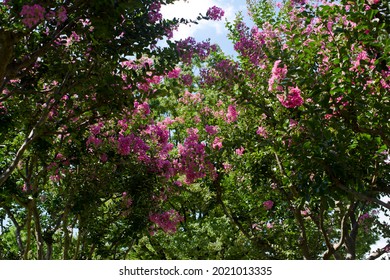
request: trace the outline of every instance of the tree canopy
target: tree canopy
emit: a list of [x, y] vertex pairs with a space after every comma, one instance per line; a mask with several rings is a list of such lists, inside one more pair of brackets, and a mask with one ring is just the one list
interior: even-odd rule
[[[208, 41], [198, 42], [193, 38], [177, 41], [169, 39], [177, 25], [189, 23], [186, 19], [164, 20], [160, 12], [161, 6], [175, 1], [3, 1], [0, 6], [0, 217], [0, 258], [9, 259], [351, 259], [375, 259], [390, 251], [390, 244], [371, 253], [370, 248], [380, 237], [388, 241], [389, 225], [378, 219], [379, 213], [389, 216], [390, 172], [389, 144], [390, 40], [390, 3], [384, 0], [352, 1], [285, 1], [276, 5], [266, 0], [247, 0], [247, 8], [254, 24], [248, 27], [239, 14], [234, 22], [225, 23], [238, 57], [230, 57]], [[220, 20], [225, 11], [214, 6], [197, 20]]]

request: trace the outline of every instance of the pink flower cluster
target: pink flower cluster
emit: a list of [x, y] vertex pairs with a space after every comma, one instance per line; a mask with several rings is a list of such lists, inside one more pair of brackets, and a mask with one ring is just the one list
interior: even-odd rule
[[153, 75], [150, 73], [148, 73], [146, 74], [150, 76], [147, 78], [146, 78], [144, 82], [138, 82], [137, 84], [137, 88], [142, 91], [145, 92], [147, 92], [152, 89], [152, 86], [161, 83], [163, 77], [158, 75]]
[[217, 20], [215, 21], [221, 20], [224, 15], [224, 10], [218, 7], [214, 6], [209, 8], [206, 14], [211, 20]]
[[120, 135], [119, 134], [118, 141], [118, 146], [117, 146], [119, 154], [125, 156], [131, 154], [129, 153], [135, 154], [137, 155], [139, 160], [144, 161], [148, 161], [149, 158], [146, 152], [151, 148], [138, 136], [132, 133], [132, 134], [126, 136]]
[[199, 142], [198, 128], [190, 128], [186, 130], [188, 135], [183, 144], [178, 144], [179, 160], [177, 164], [178, 169], [181, 173], [185, 174], [186, 178], [185, 183], [189, 184], [193, 183], [196, 179], [203, 178], [206, 176], [206, 172], [211, 168], [210, 164], [206, 162], [205, 144]]
[[352, 63], [353, 66], [348, 70], [353, 71], [354, 71], [358, 72], [358, 69], [362, 61], [370, 62], [372, 66], [372, 68], [376, 67], [374, 65], [375, 61], [373, 58], [372, 60], [368, 57], [368, 53], [365, 51], [363, 51], [359, 53], [356, 58]]
[[292, 88], [291, 87], [288, 94], [287, 97], [286, 97], [282, 95], [278, 95], [277, 97], [283, 106], [287, 108], [293, 108], [301, 106], [304, 102], [303, 98], [301, 96], [301, 91], [296, 87]]
[[2, 103], [1, 101], [0, 103], [0, 114], [7, 114], [7, 109]]
[[256, 132], [256, 134], [257, 134], [265, 138], [268, 138], [268, 134], [265, 128], [261, 126], [259, 126]]
[[380, 83], [382, 87], [382, 88], [390, 90], [390, 67], [389, 65], [387, 70], [384, 70], [381, 72], [382, 76], [382, 80], [381, 78]]
[[192, 76], [189, 74], [183, 74], [182, 76], [181, 74], [181, 79], [184, 85], [187, 86], [191, 86], [193, 82]]
[[[144, 164], [149, 168], [151, 172], [158, 173], [168, 179], [175, 175], [179, 172], [171, 159], [169, 154], [175, 146], [169, 142], [169, 131], [168, 127], [173, 121], [168, 118], [161, 122], [155, 123], [146, 118], [150, 113], [149, 103], [134, 101], [134, 110], [131, 112], [126, 112], [127, 117], [118, 121], [117, 125], [120, 130], [117, 137], [114, 130], [104, 131], [103, 137], [99, 137], [101, 130], [105, 125], [101, 122], [90, 127], [90, 135], [86, 143], [90, 151], [100, 147], [104, 144], [104, 148], [113, 149], [121, 156], [134, 156], [140, 163]], [[129, 128], [135, 129], [132, 127], [141, 121], [146, 123], [140, 125], [137, 130], [130, 133]], [[104, 163], [108, 158], [106, 154], [100, 154], [100, 161]]]
[[283, 91], [283, 87], [280, 85], [279, 85], [284, 78], [285, 80], [288, 70], [287, 72], [287, 67], [285, 64], [283, 67], [279, 67], [280, 63], [281, 65], [281, 60], [276, 60], [272, 69], [272, 75], [268, 82], [269, 88], [267, 89], [271, 92], [274, 91], [275, 87], [274, 86], [275, 82], [277, 83], [276, 88], [277, 91]]
[[152, 23], [154, 23], [158, 21], [162, 20], [162, 14], [160, 13], [161, 5], [159, 2], [155, 2], [150, 5], [148, 15], [149, 21]]
[[86, 144], [88, 146], [92, 146], [92, 145], [96, 148], [102, 145], [103, 144], [103, 140], [99, 138], [98, 138], [94, 135], [90, 135], [92, 136], [89, 136], [87, 141]]
[[65, 7], [61, 6], [58, 11], [57, 13], [57, 17], [59, 21], [60, 22], [62, 23], [66, 21], [68, 17], [67, 14], [67, 9], [66, 11]]
[[152, 67], [154, 64], [154, 60], [148, 57], [142, 57], [141, 59], [135, 60], [129, 60], [123, 61], [119, 64], [126, 69], [137, 70], [149, 67]]
[[380, 3], [381, 0], [367, 0], [368, 4], [370, 5], [374, 5]]
[[222, 148], [223, 147], [222, 140], [220, 137], [216, 137], [214, 140], [212, 145], [213, 149], [217, 149], [218, 150]]
[[45, 8], [38, 4], [33, 4], [35, 5], [24, 5], [21, 10], [20, 14], [23, 18], [21, 22], [29, 28], [31, 28], [43, 20], [44, 20], [45, 16]]
[[173, 166], [172, 162], [169, 157], [169, 152], [173, 150], [174, 145], [171, 143], [169, 143], [169, 130], [164, 122], [160, 122], [162, 123], [152, 124], [147, 126], [142, 132], [142, 134], [150, 145], [151, 149], [153, 150], [150, 158], [148, 162], [144, 161], [146, 163], [150, 166], [152, 171], [164, 175], [167, 179], [175, 175], [176, 171]]
[[264, 201], [263, 204], [264, 208], [267, 210], [273, 209], [272, 208], [274, 204], [275, 203], [271, 200], [266, 200], [268, 201]]
[[232, 105], [229, 105], [228, 108], [225, 120], [227, 123], [231, 123], [236, 121], [238, 116], [238, 113], [236, 109], [236, 106]]
[[158, 124], [153, 124], [147, 125], [145, 129], [142, 131], [142, 135], [148, 135], [151, 141], [158, 144], [164, 144], [168, 143], [169, 137], [169, 132], [166, 125], [162, 123], [156, 123]]
[[192, 37], [188, 37], [187, 39], [181, 40], [176, 42], [177, 51], [183, 62], [187, 64], [191, 63], [193, 56], [196, 55], [202, 60], [204, 60], [209, 56], [211, 52], [216, 50], [216, 45], [211, 45], [209, 41], [196, 42], [196, 40]]
[[172, 70], [168, 72], [167, 77], [171, 79], [179, 78], [181, 72], [181, 68], [179, 67], [177, 67]]
[[225, 163], [222, 163], [222, 165], [225, 171], [226, 170], [228, 172], [232, 170], [233, 166], [233, 165], [227, 162], [223, 162]]
[[375, 218], [377, 216], [378, 212], [376, 210], [372, 210], [374, 211], [371, 211], [371, 213], [365, 213], [360, 216], [359, 215], [358, 222], [360, 224], [361, 224], [366, 220], [371, 218]]
[[52, 20], [57, 19], [58, 23], [62, 23], [66, 21], [68, 17], [67, 14], [65, 7], [61, 6], [58, 10], [57, 12], [53, 11], [46, 12], [45, 8], [38, 4], [33, 4], [35, 5], [24, 5], [19, 15], [23, 17], [22, 22], [22, 23], [29, 28], [33, 27], [45, 19], [45, 16], [48, 20]]
[[292, 2], [291, 0], [291, 5], [304, 5], [309, 1], [307, 0], [293, 0]]
[[215, 69], [202, 68], [201, 70], [200, 68], [200, 75], [201, 79], [200, 84], [203, 85], [209, 85], [211, 86], [215, 84], [218, 80], [219, 79], [218, 74], [215, 70]]
[[220, 77], [225, 80], [229, 80], [237, 78], [237, 75], [238, 63], [228, 59], [225, 59], [220, 61], [215, 64], [215, 70], [218, 72], [219, 76]]
[[289, 122], [289, 127], [292, 128], [296, 127], [298, 125], [298, 121], [294, 120], [295, 119], [290, 119]]
[[235, 150], [235, 152], [238, 156], [242, 156], [245, 150], [245, 148], [241, 146], [241, 147]]
[[76, 33], [77, 32], [72, 31], [71, 34], [66, 40], [65, 46], [69, 47], [71, 45], [76, 42], [80, 42], [81, 40], [81, 36]]
[[257, 27], [252, 28], [250, 32], [248, 27], [243, 23], [241, 23], [236, 26], [237, 31], [240, 33], [240, 40], [234, 44], [234, 49], [244, 57], [247, 57], [251, 63], [257, 66], [261, 65], [262, 58], [266, 57], [265, 56], [261, 46], [265, 44], [265, 39], [263, 35], [258, 31]]
[[63, 167], [69, 167], [70, 165], [70, 160], [65, 157], [60, 153], [58, 153], [55, 157], [55, 161], [51, 162], [46, 168], [50, 172], [50, 176], [49, 179], [53, 182], [58, 182], [64, 177], [73, 171], [70, 170]]
[[206, 125], [205, 127], [205, 131], [210, 135], [214, 135], [218, 133], [218, 126], [212, 126]]
[[199, 93], [192, 93], [188, 91], [185, 91], [183, 97], [179, 98], [179, 102], [180, 102], [187, 105], [190, 104], [190, 105], [194, 105], [198, 103], [202, 102], [202, 95]]
[[206, 68], [202, 68], [200, 71], [201, 80], [201, 84], [206, 84], [211, 86], [215, 84], [216, 82], [221, 80], [224, 81], [229, 80], [233, 80], [238, 78], [238, 65], [237, 63], [227, 59], [225, 59], [218, 62], [216, 63], [214, 67], [210, 69]]
[[134, 108], [133, 115], [139, 115], [143, 118], [144, 118], [150, 114], [150, 108], [148, 103], [146, 102], [140, 103], [137, 101], [135, 101], [134, 104]]
[[[179, 214], [176, 210], [172, 209], [160, 214], [156, 213], [150, 214], [149, 217], [150, 221], [157, 225], [160, 228], [166, 233], [175, 233], [177, 230], [177, 226], [179, 223], [184, 221], [184, 217]], [[156, 227], [154, 225], [152, 228], [151, 234], [153, 235], [156, 231]]]

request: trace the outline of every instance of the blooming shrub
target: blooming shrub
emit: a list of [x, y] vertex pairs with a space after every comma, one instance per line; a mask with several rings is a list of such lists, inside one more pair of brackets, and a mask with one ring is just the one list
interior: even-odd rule
[[28, 28], [31, 28], [40, 22], [44, 20], [45, 16], [45, 8], [38, 4], [33, 4], [35, 5], [24, 5], [21, 10], [20, 14], [23, 18], [22, 21]]
[[214, 20], [221, 20], [225, 13], [221, 8], [214, 6], [212, 7], [210, 7], [207, 12], [206, 15], [207, 16], [211, 19]]

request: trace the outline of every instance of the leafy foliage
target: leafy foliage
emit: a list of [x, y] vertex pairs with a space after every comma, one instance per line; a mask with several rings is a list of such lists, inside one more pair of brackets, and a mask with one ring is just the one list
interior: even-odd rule
[[[174, 1], [58, 1], [34, 3], [27, 1], [6, 1], [1, 5], [0, 56], [3, 62], [0, 68], [0, 218], [1, 224], [0, 257], [10, 259], [346, 259], [377, 258], [388, 251], [389, 245], [370, 255], [370, 246], [380, 238], [389, 238], [389, 226], [378, 219], [378, 213], [389, 215], [389, 145], [389, 91], [390, 87], [389, 26], [389, 7], [386, 1], [329, 2], [285, 1], [276, 8], [270, 1], [246, 1], [255, 26], [249, 28], [239, 15], [227, 28], [238, 55], [236, 59], [227, 56], [216, 46], [190, 38], [176, 42], [167, 39], [177, 24], [191, 22], [183, 19], [163, 20], [159, 8]], [[213, 6], [202, 18], [220, 20], [224, 11]], [[168, 40], [166, 48], [156, 46], [159, 40]]]

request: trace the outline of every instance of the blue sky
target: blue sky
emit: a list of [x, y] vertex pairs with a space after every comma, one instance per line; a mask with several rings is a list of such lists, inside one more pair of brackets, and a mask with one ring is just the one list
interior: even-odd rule
[[197, 16], [201, 13], [205, 15], [209, 7], [216, 6], [222, 8], [225, 12], [225, 16], [219, 21], [208, 21], [204, 20], [198, 23], [200, 24], [184, 25], [180, 26], [178, 30], [174, 34], [174, 40], [184, 39], [190, 36], [196, 38], [198, 42], [210, 38], [212, 43], [218, 44], [226, 54], [234, 55], [233, 45], [227, 38], [228, 31], [225, 26], [226, 21], [232, 22], [235, 18], [237, 13], [241, 11], [246, 20], [249, 21], [247, 16], [246, 5], [246, 0], [190, 0], [184, 1], [182, 0], [177, 2], [172, 5], [163, 6], [161, 11], [164, 18], [170, 19], [174, 17], [178, 17], [195, 20]]

